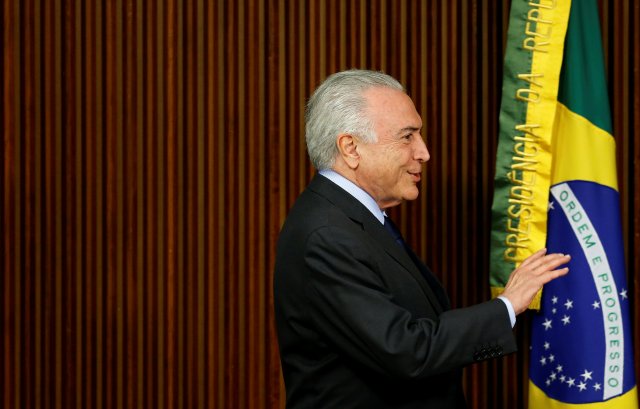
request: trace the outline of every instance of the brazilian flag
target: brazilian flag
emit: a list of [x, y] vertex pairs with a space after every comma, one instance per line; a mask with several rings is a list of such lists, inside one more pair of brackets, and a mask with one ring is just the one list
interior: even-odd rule
[[[595, 0], [562, 0], [518, 1], [512, 2], [500, 121], [501, 129], [496, 170], [496, 188], [492, 213], [492, 288], [495, 295], [500, 292], [511, 269], [534, 251], [546, 245], [548, 252], [571, 254], [569, 274], [546, 285], [532, 323], [529, 401], [529, 409], [566, 408], [594, 409], [639, 408], [635, 383], [628, 288], [626, 282], [615, 159], [615, 150], [604, 70], [597, 5]], [[548, 117], [546, 123], [538, 120], [543, 113]], [[518, 100], [518, 92], [526, 97]], [[561, 41], [553, 35], [564, 36]]]

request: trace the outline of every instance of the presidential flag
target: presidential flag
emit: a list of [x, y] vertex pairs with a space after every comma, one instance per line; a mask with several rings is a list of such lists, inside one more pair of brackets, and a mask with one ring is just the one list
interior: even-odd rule
[[638, 408], [629, 309], [629, 294], [626, 279], [616, 167], [615, 142], [613, 138], [603, 60], [597, 4], [595, 0], [573, 0], [567, 28], [552, 143], [552, 166], [547, 225], [547, 247], [549, 252], [571, 254], [569, 274], [546, 285], [543, 292], [540, 311], [532, 321], [529, 402], [529, 409], [566, 408]]
[[492, 292], [495, 296], [501, 292], [513, 268], [538, 249], [546, 246], [549, 252], [570, 253], [569, 274], [548, 284], [532, 307], [539, 310], [532, 320], [529, 402], [529, 409], [568, 408], [593, 409], [638, 408], [629, 314], [629, 293], [626, 282], [615, 160], [615, 142], [613, 138], [605, 77], [596, 0], [513, 0], [511, 10], [505, 63], [492, 221]]
[[[570, 5], [568, 1], [545, 0], [535, 1], [513, 0], [511, 8], [505, 59], [500, 119], [500, 130], [496, 163], [492, 217], [490, 280], [492, 295], [497, 296], [503, 291], [511, 273], [523, 260], [545, 246], [547, 227], [547, 211], [552, 162], [551, 147], [557, 103], [557, 95], [566, 29], [568, 22]], [[539, 308], [539, 294], [532, 304], [532, 308]]]

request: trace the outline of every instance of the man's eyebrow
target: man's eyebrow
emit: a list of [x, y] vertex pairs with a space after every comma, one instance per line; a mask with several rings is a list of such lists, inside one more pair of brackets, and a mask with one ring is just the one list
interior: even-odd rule
[[408, 126], [403, 128], [402, 128], [396, 133], [398, 134], [402, 134], [409, 131], [413, 132], [420, 131], [421, 128], [420, 127]]

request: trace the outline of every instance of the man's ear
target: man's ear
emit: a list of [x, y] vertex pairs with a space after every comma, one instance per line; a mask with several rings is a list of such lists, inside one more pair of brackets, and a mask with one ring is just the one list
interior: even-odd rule
[[360, 160], [360, 155], [357, 148], [359, 141], [357, 138], [350, 134], [340, 134], [337, 138], [337, 146], [341, 156], [346, 164], [352, 169], [357, 168]]

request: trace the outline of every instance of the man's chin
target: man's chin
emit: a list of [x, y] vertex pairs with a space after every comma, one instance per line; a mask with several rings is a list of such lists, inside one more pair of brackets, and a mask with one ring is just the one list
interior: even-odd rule
[[413, 190], [407, 191], [403, 198], [406, 201], [411, 201], [417, 199], [419, 195], [419, 191], [416, 186], [416, 188]]

